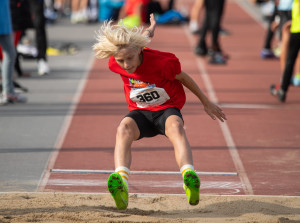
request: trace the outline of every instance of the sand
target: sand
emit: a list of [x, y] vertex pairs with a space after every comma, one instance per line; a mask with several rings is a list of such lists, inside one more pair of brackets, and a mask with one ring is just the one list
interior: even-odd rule
[[7, 222], [52, 222], [88, 222], [158, 222], [204, 222], [215, 223], [228, 222], [233, 223], [237, 222], [244, 223], [300, 223], [300, 197], [272, 196], [232, 196], [202, 195], [198, 206], [190, 206], [187, 201], [184, 195], [178, 195], [130, 194], [129, 205], [127, 210], [120, 211], [115, 208], [114, 203], [109, 194], [66, 193], [53, 192], [48, 193], [0, 193], [0, 223]]

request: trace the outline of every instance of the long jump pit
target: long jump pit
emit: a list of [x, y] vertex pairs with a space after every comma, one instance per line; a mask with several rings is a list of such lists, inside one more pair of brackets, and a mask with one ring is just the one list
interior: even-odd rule
[[113, 200], [109, 194], [92, 193], [46, 192], [24, 193], [19, 192], [15, 193], [0, 193], [0, 223], [39, 222], [68, 222], [131, 222], [198, 222], [221, 223], [225, 222], [236, 223], [300, 223], [300, 198], [296, 196], [275, 196], [217, 195], [201, 195], [200, 201], [197, 206], [190, 206], [187, 201], [185, 195], [147, 194], [130, 194], [129, 199], [129, 204], [127, 210], [119, 210], [116, 208]]

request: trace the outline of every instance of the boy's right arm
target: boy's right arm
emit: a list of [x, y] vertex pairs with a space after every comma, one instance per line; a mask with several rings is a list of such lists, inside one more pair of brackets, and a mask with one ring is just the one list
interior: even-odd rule
[[152, 38], [154, 36], [154, 32], [156, 27], [156, 23], [153, 13], [150, 15], [150, 26], [146, 29], [145, 30], [142, 35]]

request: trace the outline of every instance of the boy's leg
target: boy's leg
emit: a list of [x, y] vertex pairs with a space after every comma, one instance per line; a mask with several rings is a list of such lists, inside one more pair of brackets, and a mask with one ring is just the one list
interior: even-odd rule
[[191, 205], [197, 205], [199, 202], [199, 198], [200, 180], [198, 176], [194, 171], [192, 155], [191, 149], [186, 136], [183, 126], [183, 121], [178, 115], [172, 115], [167, 118], [165, 125], [165, 133], [171, 142], [174, 148], [176, 160], [182, 174], [184, 182], [184, 187], [188, 200]]
[[131, 157], [131, 145], [134, 140], [138, 139], [140, 133], [136, 123], [133, 119], [129, 117], [125, 117], [121, 122], [117, 129], [115, 150], [114, 154], [115, 162], [115, 168], [116, 166], [115, 172], [110, 175], [108, 179], [107, 185], [108, 189], [112, 196], [118, 209], [126, 209], [128, 205], [128, 179], [130, 171]]
[[193, 164], [192, 152], [183, 127], [184, 126], [183, 121], [179, 116], [175, 115], [172, 115], [167, 118], [165, 125], [165, 133], [166, 135], [169, 139], [174, 147], [176, 161], [179, 167], [181, 167], [184, 165], [189, 164]]
[[138, 139], [140, 134], [139, 129], [136, 123], [133, 119], [129, 117], [125, 117], [121, 122], [117, 128], [116, 141], [114, 155], [115, 167], [124, 166], [128, 168], [130, 168], [131, 162], [131, 148], [132, 142]]

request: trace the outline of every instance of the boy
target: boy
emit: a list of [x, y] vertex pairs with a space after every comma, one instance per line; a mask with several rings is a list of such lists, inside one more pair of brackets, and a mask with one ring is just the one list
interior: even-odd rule
[[174, 54], [153, 50], [145, 47], [149, 42], [154, 33], [156, 23], [152, 13], [150, 19], [150, 27], [143, 32], [141, 28], [130, 29], [122, 24], [114, 25], [110, 22], [106, 23], [102, 25], [97, 37], [98, 42], [93, 47], [96, 53], [96, 58], [109, 58], [109, 69], [114, 72], [120, 75], [124, 83], [124, 88], [126, 100], [130, 111], [120, 123], [117, 130], [114, 157], [116, 170], [108, 177], [108, 188], [115, 202], [118, 209], [126, 209], [128, 205], [128, 179], [130, 171], [131, 157], [131, 143], [144, 137], [152, 137], [159, 134], [167, 136], [174, 148], [176, 161], [182, 174], [184, 183], [184, 188], [190, 204], [196, 206], [199, 202], [199, 196], [200, 180], [198, 176], [194, 171], [191, 148], [186, 137], [183, 120], [180, 110], [183, 106], [185, 102], [185, 94], [183, 85], [193, 92], [197, 96], [204, 106], [205, 111], [213, 119], [217, 118], [222, 122], [226, 119], [225, 115], [219, 107], [209, 101], [194, 81], [185, 73], [181, 69], [180, 63]]

